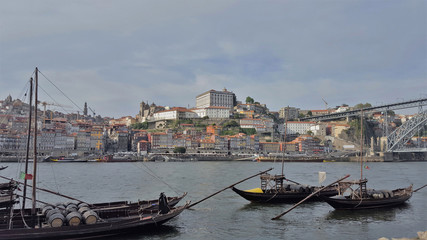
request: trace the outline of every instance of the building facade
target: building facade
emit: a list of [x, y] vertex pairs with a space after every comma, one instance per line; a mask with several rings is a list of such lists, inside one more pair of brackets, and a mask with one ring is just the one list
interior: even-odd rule
[[229, 91], [228, 92], [226, 88], [222, 91], [210, 90], [197, 96], [196, 99], [196, 108], [205, 108], [214, 106], [215, 107], [221, 107], [232, 108], [235, 106], [236, 102], [236, 97], [234, 93]]
[[[297, 119], [299, 116], [299, 108], [291, 107], [284, 107], [279, 110], [279, 118], [284, 119], [292, 120], [293, 119]], [[286, 116], [287, 115], [289, 116]]]

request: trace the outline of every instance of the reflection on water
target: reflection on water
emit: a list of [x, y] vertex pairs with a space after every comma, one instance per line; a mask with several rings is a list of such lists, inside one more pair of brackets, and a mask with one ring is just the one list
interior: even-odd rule
[[[166, 225], [162, 225], [158, 227], [158, 228], [147, 231], [142, 232], [146, 238], [153, 238], [153, 237], [161, 239], [173, 237], [178, 235], [180, 231], [177, 227]], [[117, 236], [111, 237], [107, 239], [120, 240], [125, 239], [130, 240], [134, 240], [141, 239], [141, 230], [140, 232], [131, 234], [125, 234], [127, 235], [122, 234]]]
[[[114, 239], [148, 240], [169, 239], [261, 239], [266, 240], [291, 239], [377, 239], [384, 236], [389, 238], [415, 236], [416, 231], [426, 231], [427, 201], [427, 187], [412, 196], [408, 204], [388, 209], [352, 211], [336, 211], [325, 202], [309, 202], [301, 205], [277, 221], [269, 220], [288, 209], [294, 204], [269, 204], [251, 203], [229, 189], [187, 210], [158, 229], [143, 234], [139, 233], [127, 236], [122, 235]], [[156, 199], [162, 191], [168, 196], [176, 196], [183, 192], [189, 193], [180, 205], [187, 201], [195, 202], [231, 184], [275, 165], [276, 169], [281, 169], [281, 163], [225, 162], [172, 162], [150, 163], [75, 163], [71, 164], [41, 163], [39, 167], [39, 186], [81, 199], [86, 202], [133, 201], [140, 199]], [[414, 183], [414, 188], [427, 184], [427, 162], [414, 162], [412, 163], [370, 163], [370, 171], [365, 171], [371, 187], [377, 189], [392, 189]], [[358, 175], [358, 165], [354, 163], [287, 163], [286, 168], [288, 177], [311, 185], [318, 185], [318, 171], [324, 171], [328, 173], [326, 182], [330, 183], [346, 174]], [[10, 163], [8, 168], [2, 171], [1, 175], [17, 178], [22, 169], [20, 164]], [[243, 189], [249, 189], [259, 185], [259, 178], [253, 178], [238, 185]], [[40, 192], [37, 196], [43, 201], [56, 203], [65, 200]], [[160, 181], [141, 169], [142, 164], [147, 167], [161, 179]], [[163, 181], [171, 186], [165, 185]]]
[[334, 210], [329, 213], [326, 217], [327, 220], [336, 220], [355, 221], [366, 222], [366, 221], [370, 222], [375, 221], [392, 221], [396, 220], [396, 215], [401, 212], [407, 210], [411, 209], [411, 205], [405, 202], [404, 204], [390, 208], [369, 209], [357, 210]]

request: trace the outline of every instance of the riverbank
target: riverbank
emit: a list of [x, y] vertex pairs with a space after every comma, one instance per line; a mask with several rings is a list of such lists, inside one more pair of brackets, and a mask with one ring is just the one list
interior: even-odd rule
[[[170, 153], [168, 154], [150, 154], [146, 156], [138, 156], [108, 157], [101, 157], [96, 159], [93, 157], [84, 157], [72, 159], [65, 161], [54, 161], [57, 162], [132, 162], [138, 162], [142, 161], [147, 162], [186, 162], [209, 161], [246, 161], [269, 162], [282, 162], [280, 161], [289, 162], [357, 162], [361, 159], [357, 156], [348, 156], [340, 157], [328, 155], [318, 155], [312, 156], [308, 155], [264, 156], [260, 156], [248, 154], [235, 155], [221, 154], [176, 154]], [[391, 155], [384, 154], [384, 156], [368, 156], [364, 157], [364, 161], [369, 162], [425, 162], [427, 158], [419, 158], [421, 157], [412, 158], [410, 154], [400, 155], [406, 157], [396, 157], [396, 154]], [[23, 160], [23, 157], [9, 156], [0, 156], [0, 162], [18, 162]], [[37, 159], [40, 162], [44, 161], [43, 156]], [[395, 156], [391, 158], [386, 156]]]

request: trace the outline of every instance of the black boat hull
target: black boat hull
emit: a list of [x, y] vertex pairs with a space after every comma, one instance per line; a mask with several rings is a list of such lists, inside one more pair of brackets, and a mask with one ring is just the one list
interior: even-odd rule
[[159, 215], [155, 214], [145, 215], [141, 217], [137, 215], [126, 217], [107, 219], [103, 222], [90, 225], [68, 226], [64, 226], [56, 228], [51, 227], [41, 228], [31, 228], [33, 229], [22, 228], [9, 230], [9, 229], [0, 230], [0, 239], [24, 239], [83, 239], [102, 238], [122, 234], [141, 233], [152, 230], [164, 223], [179, 215], [189, 204], [177, 208], [166, 214]]
[[412, 195], [412, 187], [409, 187], [405, 189], [398, 189], [393, 191], [394, 193], [399, 191], [404, 193], [400, 194], [396, 194], [392, 197], [385, 198], [379, 199], [369, 198], [365, 198], [361, 200], [359, 199], [352, 199], [349, 197], [338, 196], [334, 197], [322, 197], [322, 199], [334, 208], [340, 210], [353, 210], [366, 209], [383, 208], [396, 206], [404, 203], [409, 200]]
[[[237, 189], [238, 188], [233, 187], [232, 190], [247, 200], [252, 202], [263, 203], [296, 203], [302, 200], [308, 196], [312, 193], [312, 191], [302, 192], [295, 192], [287, 191], [283, 193], [259, 193], [249, 192]], [[318, 194], [321, 196], [332, 196], [337, 195], [338, 192], [335, 190], [326, 190], [328, 191], [323, 191]], [[321, 201], [320, 197], [316, 195], [307, 200], [309, 201]]]

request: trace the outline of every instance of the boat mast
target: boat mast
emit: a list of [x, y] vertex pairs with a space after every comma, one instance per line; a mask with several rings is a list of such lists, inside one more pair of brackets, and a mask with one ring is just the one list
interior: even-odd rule
[[363, 176], [363, 147], [364, 142], [363, 135], [363, 107], [361, 110], [361, 117], [360, 121], [361, 125], [361, 140], [360, 159], [361, 175], [360, 179], [362, 180]]
[[284, 140], [284, 155], [282, 159], [282, 164], [281, 175], [284, 176], [284, 160], [286, 152], [286, 142], [287, 130], [287, 126], [289, 111], [289, 105], [286, 110], [287, 110], [286, 114], [285, 119]]
[[22, 209], [25, 209], [26, 194], [27, 186], [27, 179], [26, 177], [28, 173], [28, 164], [30, 145], [31, 126], [32, 118], [32, 109], [33, 82], [33, 78], [31, 78], [30, 81], [30, 98], [29, 107], [30, 107], [29, 111], [29, 115], [28, 126], [26, 151], [25, 166], [24, 189], [23, 187], [23, 200]]
[[37, 115], [38, 95], [38, 69], [36, 66], [35, 73], [35, 88], [34, 117], [34, 143], [33, 147], [34, 151], [33, 172], [32, 201], [32, 208], [31, 213], [33, 217], [33, 224], [35, 227], [35, 223], [36, 205], [36, 184], [37, 164]]

